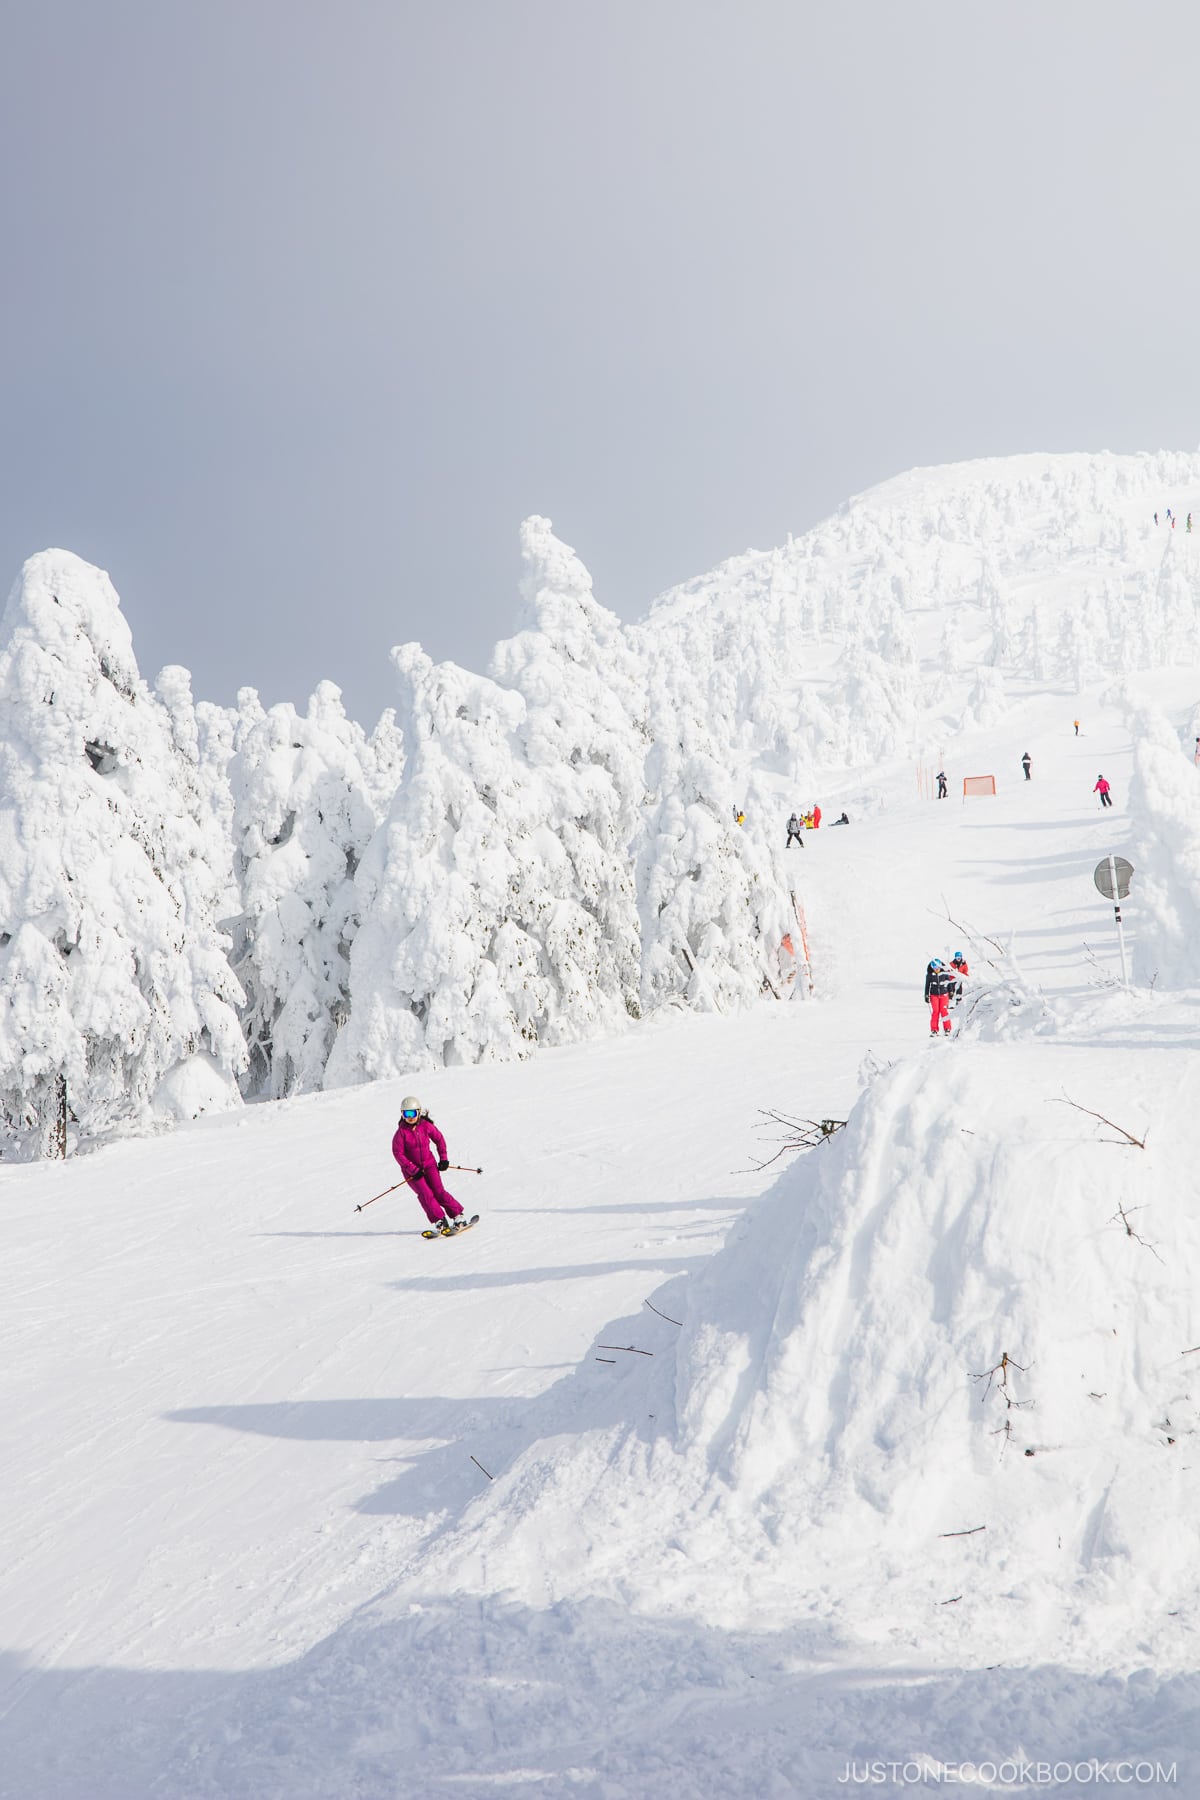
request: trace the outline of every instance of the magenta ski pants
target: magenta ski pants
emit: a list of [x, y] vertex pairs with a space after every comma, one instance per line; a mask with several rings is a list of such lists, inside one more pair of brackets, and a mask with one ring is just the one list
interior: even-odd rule
[[431, 1224], [437, 1224], [446, 1213], [451, 1217], [461, 1216], [463, 1209], [460, 1204], [444, 1187], [440, 1173], [434, 1165], [418, 1170], [407, 1178]]

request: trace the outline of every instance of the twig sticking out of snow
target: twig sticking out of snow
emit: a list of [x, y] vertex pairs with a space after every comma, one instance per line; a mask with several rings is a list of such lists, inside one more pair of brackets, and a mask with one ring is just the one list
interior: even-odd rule
[[1098, 1140], [1102, 1142], [1124, 1144], [1145, 1149], [1146, 1145], [1145, 1138], [1139, 1139], [1122, 1126], [1093, 1110], [1082, 1106], [1070, 1099], [1064, 1094], [1061, 1098], [1053, 1097], [1049, 1103], [1066, 1104], [1100, 1121], [1121, 1134], [1121, 1138], [1114, 1140]]
[[786, 1153], [815, 1147], [827, 1141], [838, 1131], [845, 1127], [846, 1121], [834, 1119], [796, 1119], [773, 1110], [760, 1109], [763, 1119], [782, 1126], [791, 1135], [784, 1139], [775, 1154], [762, 1163], [755, 1165], [755, 1173], [768, 1167]]
[[[1150, 1250], [1162, 1264], [1163, 1259], [1153, 1244], [1143, 1238], [1133, 1229], [1129, 1215], [1123, 1205], [1119, 1204], [1116, 1212], [1108, 1223], [1114, 1223], [1119, 1219], [1125, 1231], [1126, 1235]], [[1132, 1209], [1134, 1212], [1145, 1209], [1140, 1207]]]
[[1028, 1372], [1026, 1367], [1017, 1363], [1004, 1351], [1000, 1360], [991, 1370], [976, 1374], [972, 1374], [971, 1379], [977, 1381], [984, 1380], [987, 1384], [981, 1397], [985, 1402], [995, 1377], [1000, 1376], [997, 1386], [1003, 1397], [1007, 1408], [1021, 1409], [1033, 1406], [1033, 1402], [1029, 1400], [1020, 1401], [1015, 1399], [1009, 1394], [1007, 1384], [1009, 1368], [1013, 1368], [1021, 1372]]

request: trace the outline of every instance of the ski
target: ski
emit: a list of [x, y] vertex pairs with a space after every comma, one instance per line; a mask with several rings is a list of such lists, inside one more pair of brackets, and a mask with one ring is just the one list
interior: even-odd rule
[[454, 1230], [444, 1231], [439, 1228], [430, 1228], [422, 1231], [421, 1235], [424, 1239], [449, 1238], [455, 1237], [470, 1229], [479, 1223], [480, 1215], [476, 1214], [467, 1219], [464, 1215], [461, 1222]]

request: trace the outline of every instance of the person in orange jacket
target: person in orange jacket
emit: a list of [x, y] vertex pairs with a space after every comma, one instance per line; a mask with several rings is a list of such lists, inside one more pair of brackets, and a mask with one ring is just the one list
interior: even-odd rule
[[812, 810], [812, 818], [813, 828], [819, 828], [821, 820], [821, 810], [818, 804], [814, 803]]

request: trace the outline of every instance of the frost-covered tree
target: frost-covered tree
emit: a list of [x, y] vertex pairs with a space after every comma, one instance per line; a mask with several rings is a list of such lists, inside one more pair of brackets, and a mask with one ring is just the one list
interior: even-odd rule
[[243, 1021], [250, 1057], [246, 1091], [275, 1098], [320, 1087], [333, 1040], [349, 1013], [349, 954], [357, 926], [356, 870], [377, 823], [365, 766], [369, 756], [363, 731], [347, 719], [336, 686], [320, 683], [303, 717], [289, 704], [276, 705], [256, 719], [248, 705], [238, 753], [232, 763], [234, 863], [242, 906], [235, 923], [233, 965], [246, 996]]
[[[500, 1060], [526, 1054], [538, 1042], [557, 1043], [592, 1035], [627, 1016], [621, 973], [628, 954], [601, 922], [608, 876], [597, 838], [585, 842], [589, 806], [603, 812], [597, 765], [571, 772], [571, 765], [531, 763], [527, 751], [528, 710], [522, 694], [448, 664], [434, 664], [416, 644], [392, 652], [404, 694], [399, 711], [405, 730], [404, 776], [389, 815], [365, 854], [357, 880], [363, 920], [351, 954], [351, 1016], [328, 1064], [328, 1085], [411, 1071], [434, 1063]], [[547, 713], [541, 729], [561, 729]]]
[[204, 905], [221, 919], [238, 910], [232, 863], [232, 796], [229, 780], [235, 714], [210, 703], [194, 703], [189, 671], [176, 665], [167, 665], [157, 675], [153, 690], [166, 709], [187, 804], [206, 844], [202, 878], [205, 888]]
[[514, 736], [531, 774], [545, 791], [546, 816], [565, 852], [567, 884], [559, 898], [581, 907], [591, 918], [581, 934], [593, 946], [587, 980], [596, 997], [597, 1016], [607, 1016], [615, 999], [633, 1017], [639, 1010], [640, 965], [637, 903], [630, 856], [645, 792], [645, 685], [638, 655], [620, 622], [594, 599], [590, 576], [573, 550], [554, 537], [549, 521], [536, 516], [523, 523], [521, 538], [526, 629], [496, 647], [491, 668], [495, 680], [519, 693], [526, 704]]
[[363, 759], [363, 768], [373, 807], [379, 819], [385, 816], [402, 777], [404, 760], [403, 733], [397, 722], [394, 708], [386, 708], [367, 739]]
[[989, 665], [982, 665], [977, 669], [974, 683], [969, 693], [966, 706], [959, 729], [988, 728], [996, 724], [1003, 716], [1006, 707], [1003, 676], [999, 670]]
[[992, 642], [988, 657], [989, 663], [994, 666], [1003, 666], [1011, 661], [1015, 647], [1015, 630], [1010, 604], [1002, 584], [998, 570], [990, 556], [985, 555], [981, 563], [977, 591], [977, 603], [985, 611], [992, 634]]
[[699, 1010], [728, 1010], [757, 1001], [778, 977], [780, 944], [791, 923], [786, 889], [758, 840], [753, 821], [749, 831], [733, 822], [737, 797], [725, 763], [688, 707], [679, 708], [661, 682], [655, 685], [652, 707], [654, 747], [648, 760], [650, 784], [656, 800], [646, 824], [638, 860], [638, 886], [641, 915], [643, 1009], [648, 1012], [669, 1001], [683, 1002]]
[[211, 853], [197, 818], [189, 759], [176, 742], [169, 713], [140, 679], [117, 597], [106, 575], [65, 551], [48, 551], [29, 559], [12, 590], [0, 629], [0, 1129], [11, 1154], [37, 1155], [60, 1128], [68, 1107], [83, 1142], [126, 1128], [237, 1102], [235, 1078], [246, 1058], [234, 1007], [241, 998], [212, 915]]
[[1132, 858], [1136, 871], [1136, 894], [1139, 922], [1134, 965], [1139, 980], [1167, 988], [1200, 986], [1200, 771], [1192, 754], [1181, 751], [1178, 734], [1159, 710], [1141, 706], [1131, 718], [1134, 751], [1134, 770], [1130, 795], [1130, 812], [1135, 822]]

